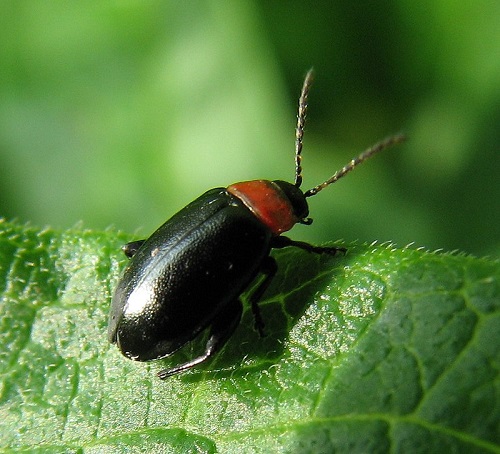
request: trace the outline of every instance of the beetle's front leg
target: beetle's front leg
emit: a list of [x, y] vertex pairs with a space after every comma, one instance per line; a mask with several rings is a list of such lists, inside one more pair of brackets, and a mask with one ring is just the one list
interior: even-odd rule
[[206, 344], [204, 353], [190, 361], [175, 367], [175, 368], [162, 370], [157, 374], [160, 379], [164, 379], [168, 377], [187, 370], [207, 360], [220, 350], [232, 334], [240, 322], [243, 309], [242, 304], [239, 300], [235, 300], [223, 307], [216, 315], [210, 327], [210, 334]]
[[339, 252], [343, 253], [345, 256], [347, 249], [343, 247], [329, 247], [315, 246], [303, 241], [296, 241], [289, 238], [285, 236], [278, 236], [274, 237], [271, 244], [272, 248], [282, 248], [292, 246], [305, 250], [309, 252], [321, 254], [324, 253], [331, 255], [335, 255]]

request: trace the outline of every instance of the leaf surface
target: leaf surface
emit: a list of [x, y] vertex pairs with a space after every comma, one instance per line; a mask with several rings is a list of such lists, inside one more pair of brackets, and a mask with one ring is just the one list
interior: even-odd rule
[[341, 452], [500, 452], [500, 263], [459, 254], [435, 253], [386, 245], [348, 245], [347, 256], [318, 256], [289, 248], [274, 253], [280, 269], [260, 304], [267, 336], [261, 339], [253, 329], [252, 313], [246, 308], [241, 325], [220, 354], [204, 366], [160, 382], [155, 372], [187, 359], [204, 347], [200, 338], [166, 360], [142, 364], [128, 360], [107, 342], [106, 332], [111, 293], [126, 262], [119, 247], [133, 238], [112, 231], [94, 232], [78, 229], [60, 232], [0, 222], [0, 446], [2, 452]]

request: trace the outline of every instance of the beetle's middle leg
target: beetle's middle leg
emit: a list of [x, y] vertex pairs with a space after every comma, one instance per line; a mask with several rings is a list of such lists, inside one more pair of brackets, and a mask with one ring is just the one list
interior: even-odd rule
[[265, 337], [264, 328], [265, 324], [262, 317], [258, 304], [265, 291], [269, 286], [276, 273], [278, 268], [275, 259], [270, 256], [268, 256], [261, 265], [260, 272], [266, 276], [264, 278], [250, 296], [249, 300], [254, 318], [255, 328], [261, 337]]

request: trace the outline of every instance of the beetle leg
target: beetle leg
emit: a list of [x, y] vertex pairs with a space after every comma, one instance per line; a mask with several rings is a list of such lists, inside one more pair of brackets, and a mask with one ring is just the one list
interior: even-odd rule
[[147, 240], [139, 240], [131, 242], [130, 242], [122, 246], [122, 250], [124, 253], [128, 258], [132, 258], [139, 249], [144, 243]]
[[282, 248], [292, 246], [305, 250], [309, 252], [321, 254], [324, 253], [331, 255], [334, 255], [339, 252], [343, 253], [345, 256], [347, 249], [343, 247], [327, 247], [315, 246], [303, 241], [296, 241], [289, 238], [285, 236], [278, 236], [273, 238], [272, 245], [273, 248]]
[[260, 309], [258, 304], [265, 291], [269, 286], [277, 271], [277, 264], [274, 258], [268, 256], [263, 263], [261, 267], [260, 272], [265, 275], [264, 279], [262, 281], [249, 297], [249, 300], [254, 318], [254, 325], [260, 336], [261, 337], [265, 337], [264, 328], [265, 324], [261, 315]]
[[157, 375], [160, 379], [164, 379], [168, 377], [187, 370], [203, 362], [208, 359], [220, 350], [234, 332], [240, 321], [243, 309], [241, 301], [235, 300], [221, 309], [212, 322], [210, 330], [210, 334], [205, 347], [205, 352], [198, 357], [190, 361], [170, 369], [161, 370]]

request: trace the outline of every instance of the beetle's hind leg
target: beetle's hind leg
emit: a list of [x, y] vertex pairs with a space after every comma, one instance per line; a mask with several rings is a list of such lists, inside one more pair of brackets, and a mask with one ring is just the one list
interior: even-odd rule
[[220, 350], [234, 332], [240, 321], [243, 309], [242, 304], [239, 300], [235, 300], [223, 307], [219, 313], [217, 313], [210, 327], [210, 333], [205, 348], [205, 352], [201, 355], [194, 359], [171, 369], [166, 369], [162, 370], [157, 374], [160, 379], [164, 379], [168, 377], [185, 371], [207, 360]]
[[126, 244], [121, 248], [124, 253], [128, 258], [132, 258], [140, 248], [145, 242], [147, 240], [139, 240], [131, 242], [130, 242]]

